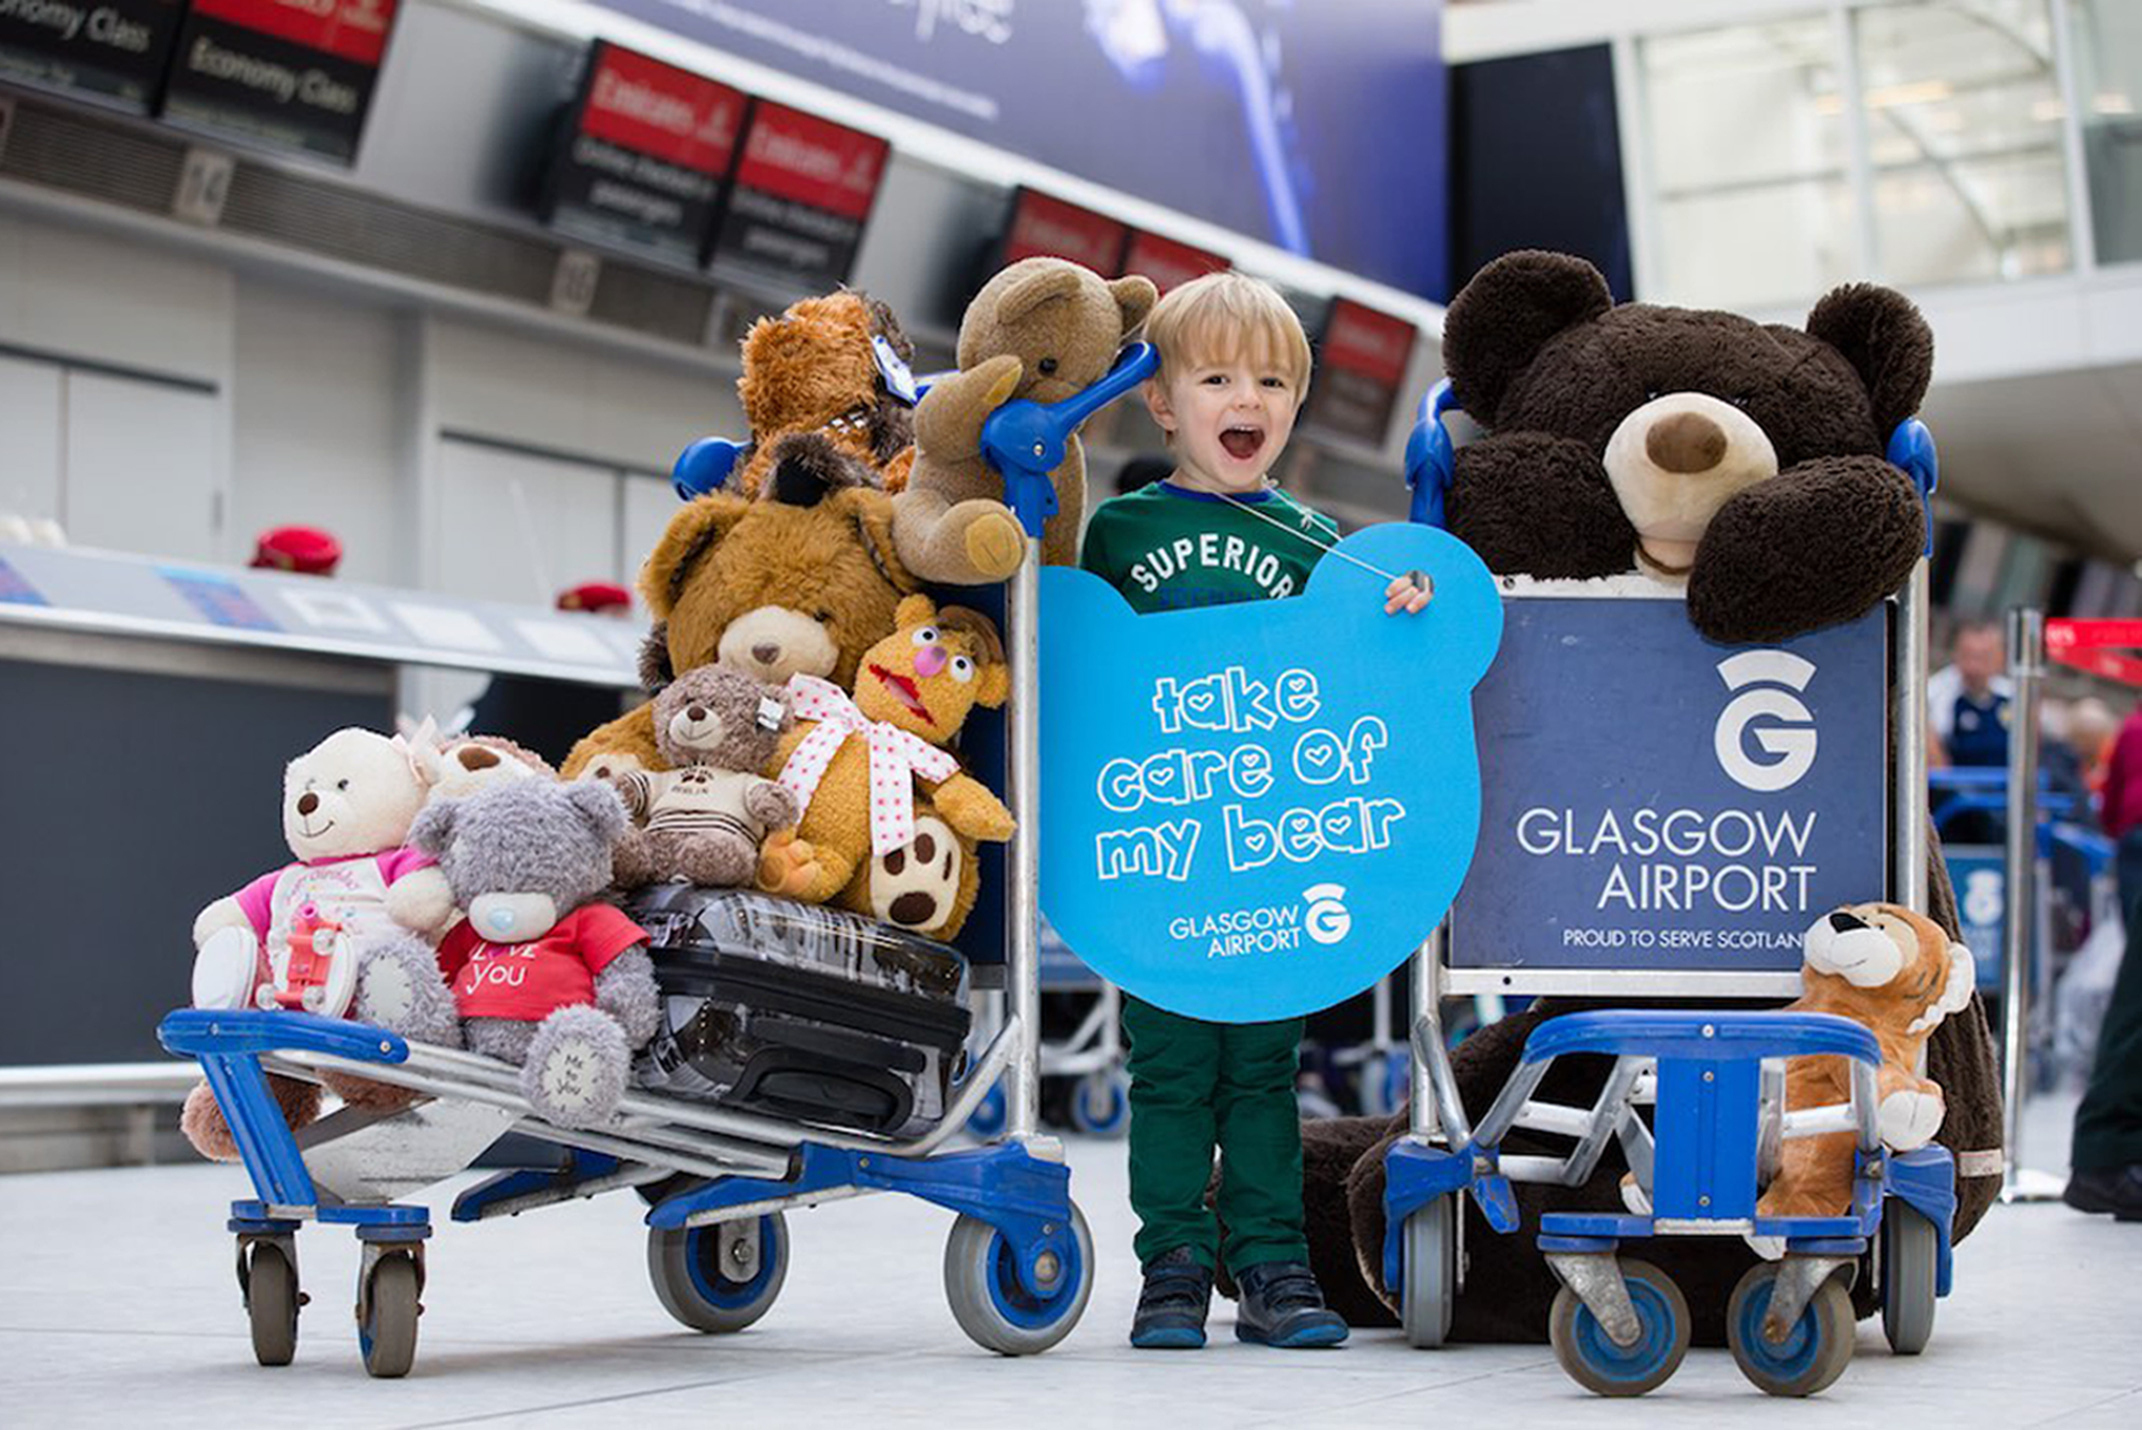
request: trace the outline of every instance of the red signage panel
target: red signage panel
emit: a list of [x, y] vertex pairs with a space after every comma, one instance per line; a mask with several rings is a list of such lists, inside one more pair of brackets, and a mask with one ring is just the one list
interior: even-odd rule
[[1016, 197], [1011, 222], [1006, 233], [1002, 263], [1008, 264], [1034, 256], [1060, 257], [1080, 264], [1105, 277], [1115, 277], [1121, 271], [1119, 265], [1129, 231], [1124, 223], [1031, 189], [1021, 188]]
[[398, 0], [193, 0], [192, 11], [259, 33], [275, 36], [306, 48], [376, 68], [381, 60]]
[[1320, 359], [1326, 368], [1352, 371], [1395, 389], [1403, 384], [1417, 332], [1412, 323], [1376, 311], [1344, 298], [1334, 300]]
[[737, 178], [740, 186], [860, 222], [869, 214], [890, 148], [887, 140], [763, 100], [756, 105]]
[[727, 175], [748, 100], [742, 91], [608, 43], [597, 46], [581, 117], [581, 132], [636, 152], [719, 178]]
[[1228, 269], [1232, 264], [1222, 256], [1144, 231], [1133, 230], [1122, 266], [1125, 273], [1143, 275], [1151, 279], [1162, 294], [1202, 274]]

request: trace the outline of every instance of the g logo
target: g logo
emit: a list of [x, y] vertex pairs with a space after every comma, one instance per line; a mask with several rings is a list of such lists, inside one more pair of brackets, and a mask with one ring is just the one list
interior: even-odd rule
[[1325, 883], [1312, 886], [1304, 891], [1302, 897], [1310, 902], [1304, 920], [1305, 930], [1312, 941], [1322, 945], [1334, 944], [1343, 940], [1350, 932], [1352, 921], [1350, 913], [1342, 901], [1345, 893], [1344, 887], [1336, 884]]
[[[1751, 689], [1731, 700], [1721, 713], [1715, 730], [1714, 749], [1725, 774], [1747, 789], [1767, 793], [1784, 790], [1804, 777], [1814, 762], [1818, 742], [1811, 711], [1793, 692], [1804, 691], [1817, 670], [1811, 662], [1786, 651], [1765, 650], [1739, 653], [1719, 663], [1718, 670], [1729, 691], [1757, 685], [1771, 688]], [[1756, 759], [1748, 751], [1746, 735], [1758, 719], [1779, 722], [1754, 728], [1754, 743], [1772, 759]]]

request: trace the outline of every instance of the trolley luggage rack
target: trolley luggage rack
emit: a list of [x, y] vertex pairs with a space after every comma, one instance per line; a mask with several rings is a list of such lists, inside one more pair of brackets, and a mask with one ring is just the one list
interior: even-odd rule
[[[1890, 1154], [1876, 1134], [1878, 1043], [1864, 1027], [1831, 1015], [1680, 1010], [1613, 1010], [1566, 1014], [1534, 1028], [1514, 1073], [1476, 1129], [1469, 1124], [1443, 1035], [1440, 1004], [1445, 995], [1581, 993], [1638, 998], [1794, 997], [1798, 973], [1591, 966], [1576, 969], [1534, 966], [1497, 950], [1461, 969], [1449, 957], [1463, 920], [1447, 919], [1413, 958], [1409, 1135], [1386, 1154], [1384, 1286], [1399, 1296], [1404, 1333], [1415, 1347], [1443, 1345], [1464, 1274], [1462, 1197], [1469, 1195], [1498, 1234], [1520, 1228], [1512, 1182], [1583, 1184], [1611, 1142], [1619, 1144], [1635, 1186], [1630, 1213], [1546, 1213], [1537, 1242], [1562, 1284], [1550, 1315], [1550, 1337], [1565, 1372], [1602, 1395], [1641, 1395], [1673, 1375], [1690, 1341], [1689, 1309], [1673, 1281], [1651, 1264], [1617, 1257], [1622, 1241], [1666, 1234], [1764, 1237], [1781, 1256], [1752, 1268], [1731, 1296], [1727, 1330], [1737, 1365], [1754, 1384], [1773, 1395], [1811, 1395], [1843, 1373], [1855, 1344], [1849, 1285], [1869, 1244], [1876, 1244], [1885, 1334], [1897, 1354], [1917, 1354], [1931, 1337], [1936, 1299], [1950, 1290], [1949, 1236], [1955, 1203], [1952, 1155], [1939, 1145]], [[1920, 911], [1928, 904], [1925, 730], [1927, 563], [1923, 555], [1892, 605], [1884, 708], [1897, 739], [1887, 770], [1889, 897]], [[1855, 1174], [1848, 1213], [1823, 1219], [1757, 1217], [1758, 1182], [1784, 1138], [1850, 1131], [1856, 1139]], [[1453, 452], [1440, 418], [1453, 404], [1447, 380], [1425, 398], [1407, 450], [1414, 519], [1441, 526]], [[1783, 1059], [1817, 1052], [1850, 1058], [1852, 1100], [1847, 1106], [1785, 1110]], [[1585, 1051], [1617, 1059], [1592, 1108], [1536, 1103], [1531, 1099], [1555, 1058]], [[1506, 596], [1673, 601], [1673, 594], [1654, 584], [1568, 586], [1506, 579]], [[1888, 454], [1930, 498], [1937, 474], [1931, 438], [1914, 418], [1893, 433]], [[1503, 1155], [1502, 1139], [1518, 1126], [1574, 1138], [1565, 1157]]]
[[[1027, 558], [1009, 584], [1007, 641], [1013, 680], [1008, 796], [1019, 830], [1012, 842], [1005, 930], [1004, 1017], [935, 1126], [906, 1142], [631, 1091], [603, 1126], [568, 1130], [538, 1118], [518, 1090], [518, 1069], [480, 1055], [413, 1042], [372, 1026], [289, 1011], [179, 1009], [158, 1027], [166, 1050], [199, 1059], [258, 1195], [231, 1205], [238, 1277], [259, 1362], [277, 1366], [293, 1359], [301, 1305], [294, 1235], [305, 1221], [351, 1225], [365, 1246], [356, 1298], [360, 1351], [372, 1376], [400, 1377], [413, 1365], [430, 1213], [395, 1199], [460, 1170], [507, 1129], [571, 1149], [565, 1171], [507, 1171], [461, 1194], [451, 1215], [470, 1222], [634, 1185], [649, 1195], [649, 1273], [664, 1307], [682, 1323], [709, 1334], [742, 1330], [770, 1309], [786, 1274], [785, 1210], [874, 1191], [899, 1191], [957, 1212], [943, 1267], [953, 1317], [979, 1346], [1009, 1356], [1049, 1349], [1075, 1327], [1092, 1290], [1093, 1243], [1070, 1195], [1061, 1144], [1039, 1132], [1038, 919], [1039, 568], [1042, 525], [1055, 506], [1047, 474], [1064, 460], [1067, 437], [1092, 413], [1135, 387], [1158, 366], [1151, 347], [1134, 344], [1095, 386], [1049, 406], [1017, 399], [987, 421], [982, 445], [1027, 536]], [[381, 1116], [348, 1107], [293, 1135], [265, 1081], [268, 1072], [311, 1079], [333, 1071], [400, 1086], [431, 1100]], [[1002, 1097], [1004, 1140], [977, 1149], [939, 1151], [989, 1095]], [[687, 499], [720, 484], [719, 471], [703, 481], [707, 442], [679, 458], [678, 493]]]

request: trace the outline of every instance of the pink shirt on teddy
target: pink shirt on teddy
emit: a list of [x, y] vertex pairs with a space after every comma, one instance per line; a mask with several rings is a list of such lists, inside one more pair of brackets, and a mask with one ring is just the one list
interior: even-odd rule
[[308, 904], [315, 907], [321, 920], [342, 926], [345, 937], [368, 940], [404, 932], [386, 912], [387, 887], [436, 863], [431, 856], [406, 846], [381, 853], [327, 858], [291, 864], [255, 879], [233, 897], [272, 956], [287, 948], [294, 916]]

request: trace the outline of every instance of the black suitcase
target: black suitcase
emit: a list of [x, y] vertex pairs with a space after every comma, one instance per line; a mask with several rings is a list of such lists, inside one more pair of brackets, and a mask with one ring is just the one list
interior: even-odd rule
[[623, 908], [650, 936], [650, 951], [663, 1003], [664, 1026], [635, 1064], [636, 1080], [648, 1089], [787, 1119], [896, 1135], [918, 1134], [942, 1120], [948, 1085], [963, 1071], [970, 1020], [967, 961], [950, 947], [845, 911], [798, 904], [743, 890], [709, 889], [671, 883], [640, 891]]

